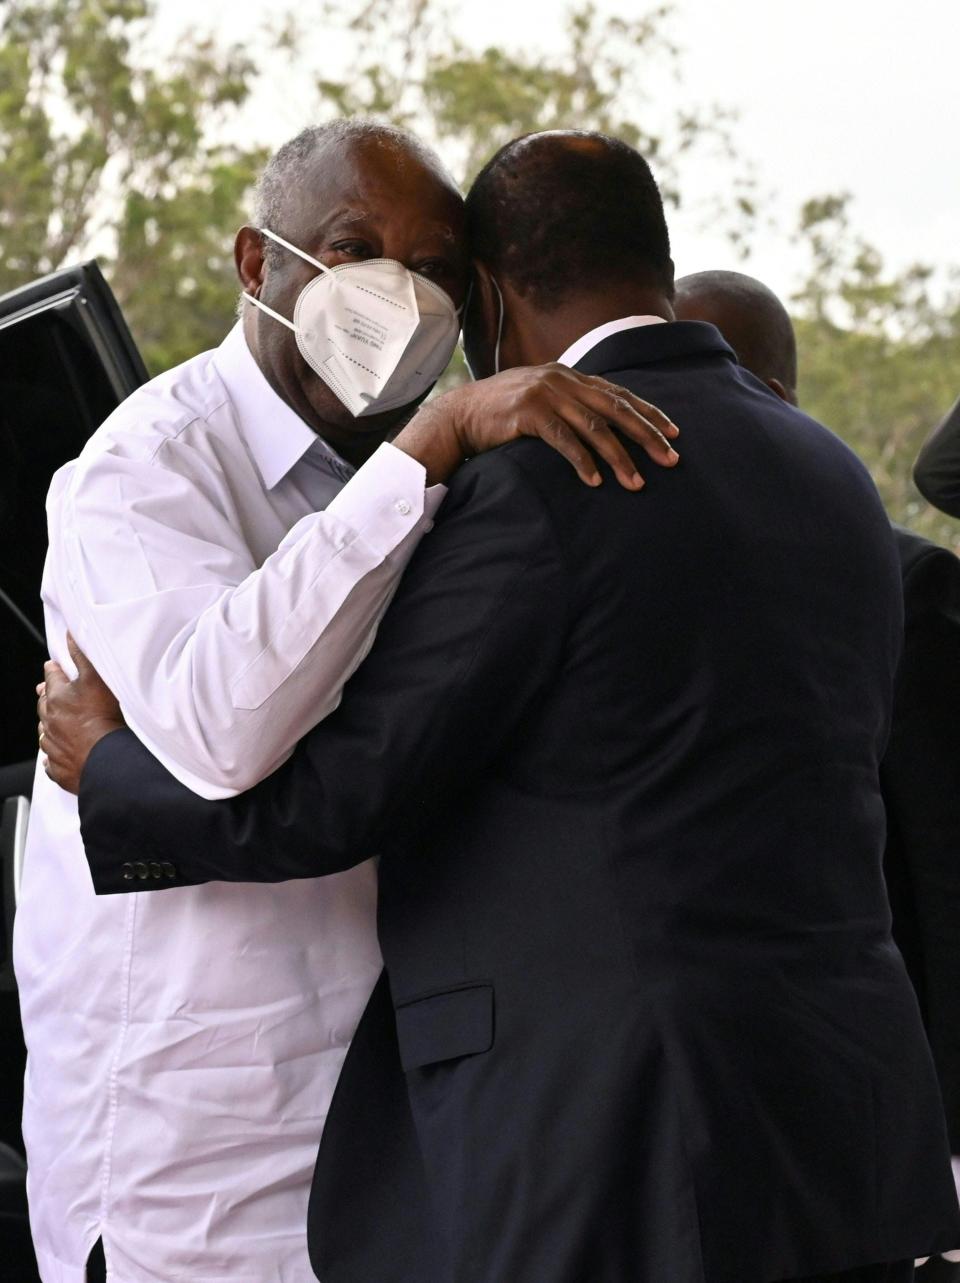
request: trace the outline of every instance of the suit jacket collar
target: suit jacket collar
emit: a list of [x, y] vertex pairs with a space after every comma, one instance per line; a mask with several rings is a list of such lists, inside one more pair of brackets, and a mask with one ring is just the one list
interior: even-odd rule
[[630, 369], [674, 359], [702, 356], [724, 356], [736, 363], [736, 356], [714, 325], [697, 321], [679, 321], [658, 325], [645, 325], [618, 332], [603, 339], [577, 362], [575, 367], [579, 372], [592, 375], [604, 375], [625, 369]]

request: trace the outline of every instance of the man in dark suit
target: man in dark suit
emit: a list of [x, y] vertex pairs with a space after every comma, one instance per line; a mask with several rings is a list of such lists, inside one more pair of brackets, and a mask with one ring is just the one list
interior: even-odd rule
[[[953, 1155], [960, 1154], [960, 751], [956, 731], [960, 716], [960, 560], [946, 549], [902, 527], [894, 526], [904, 597], [904, 644], [897, 675], [890, 740], [881, 765], [881, 783], [887, 814], [887, 841], [884, 868], [893, 916], [893, 935], [902, 953], [919, 1000], [942, 1091]], [[678, 280], [674, 305], [677, 318], [715, 323], [736, 351], [741, 364], [789, 403], [797, 405], [797, 348], [791, 319], [779, 299], [763, 283], [735, 271], [705, 271]], [[960, 1278], [960, 1264], [934, 1263], [922, 1273], [923, 1283]], [[955, 1173], [960, 1180], [960, 1159], [954, 1158]]]
[[64, 783], [92, 745], [80, 788], [82, 830], [95, 883], [101, 893], [224, 880], [273, 880], [331, 872], [380, 851], [380, 930], [387, 971], [351, 1048], [324, 1135], [314, 1193], [312, 1261], [324, 1283], [747, 1283], [814, 1277], [871, 1282], [912, 1278], [912, 1258], [960, 1242], [940, 1100], [912, 989], [894, 945], [880, 867], [884, 822], [877, 772], [888, 729], [902, 624], [898, 567], [888, 524], [867, 473], [841, 442], [746, 376], [713, 326], [671, 322], [672, 265], [660, 197], [644, 160], [627, 145], [597, 135], [545, 134], [510, 143], [484, 169], [467, 199], [477, 274], [465, 339], [476, 372], [561, 358], [652, 397], [684, 426], [684, 461], [667, 486], [654, 474], [640, 497], [612, 485], [579, 488], [539, 445], [522, 442], [463, 466], [340, 708], [304, 740], [290, 761], [246, 796], [205, 803], [171, 779], [128, 732], [87, 709], [63, 742], [74, 695], [52, 671], [47, 726], [51, 773]]
[[960, 398], [924, 444], [914, 466], [914, 481], [919, 491], [929, 502], [942, 511], [955, 517], [960, 517]]
[[[891, 737], [880, 771], [888, 817], [888, 840], [885, 864], [893, 911], [893, 930], [918, 994], [940, 1076], [954, 1153], [960, 1153], [960, 766], [956, 729], [960, 713], [960, 560], [948, 550], [897, 525], [894, 530], [904, 592], [904, 648], [898, 669]], [[797, 359], [795, 335], [788, 313], [774, 293], [760, 282], [737, 272], [707, 271], [682, 278], [676, 283], [675, 312], [679, 319], [710, 321], [718, 327], [736, 351], [741, 364], [785, 400], [797, 405]]]

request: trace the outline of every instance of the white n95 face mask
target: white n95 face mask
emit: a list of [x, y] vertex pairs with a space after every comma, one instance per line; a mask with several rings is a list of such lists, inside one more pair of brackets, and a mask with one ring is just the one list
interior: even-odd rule
[[442, 373], [453, 354], [460, 328], [458, 313], [451, 298], [439, 286], [391, 259], [374, 259], [330, 268], [264, 227], [262, 233], [319, 269], [320, 274], [307, 283], [297, 299], [292, 322], [250, 294], [243, 294], [248, 301], [295, 332], [299, 349], [306, 362], [356, 418], [376, 414], [411, 403], [427, 391]]

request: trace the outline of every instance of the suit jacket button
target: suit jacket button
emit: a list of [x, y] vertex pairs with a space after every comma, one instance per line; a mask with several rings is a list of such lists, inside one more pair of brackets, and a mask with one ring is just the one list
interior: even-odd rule
[[148, 870], [147, 865], [143, 862], [135, 862], [133, 866], [134, 871], [137, 877], [142, 880], [148, 878]]
[[131, 880], [135, 877], [133, 867], [131, 863], [124, 863], [121, 868], [122, 876], [124, 880]]
[[174, 865], [168, 861], [161, 862], [161, 868], [164, 875], [168, 878], [174, 878], [176, 875], [176, 870]]

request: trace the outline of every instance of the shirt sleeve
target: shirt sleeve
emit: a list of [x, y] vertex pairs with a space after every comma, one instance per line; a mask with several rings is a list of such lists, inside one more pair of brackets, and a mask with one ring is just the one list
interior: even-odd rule
[[216, 880], [266, 882], [330, 874], [352, 866], [376, 850], [389, 860], [400, 846], [414, 852], [428, 847], [437, 822], [457, 823], [458, 799], [534, 721], [563, 661], [569, 609], [564, 557], [553, 523], [536, 488], [496, 451], [464, 466], [455, 477], [433, 534], [418, 550], [369, 656], [348, 687], [339, 710], [308, 734], [280, 769], [244, 795], [221, 802], [202, 801], [171, 778], [127, 729], [106, 736], [93, 748], [82, 775], [79, 804], [84, 847], [97, 894], [150, 890]]
[[119, 699], [128, 724], [177, 779], [204, 798], [225, 798], [248, 788], [278, 768], [304, 733], [338, 706], [344, 684], [365, 655], [402, 572], [446, 492], [442, 486], [425, 490], [425, 471], [417, 461], [391, 446], [382, 446], [324, 511], [308, 514], [291, 529], [276, 551], [257, 567], [244, 535], [240, 515], [225, 505], [221, 489], [159, 461], [106, 453], [87, 466], [50, 511], [51, 543], [64, 563], [67, 599], [63, 612], [77, 641]]

